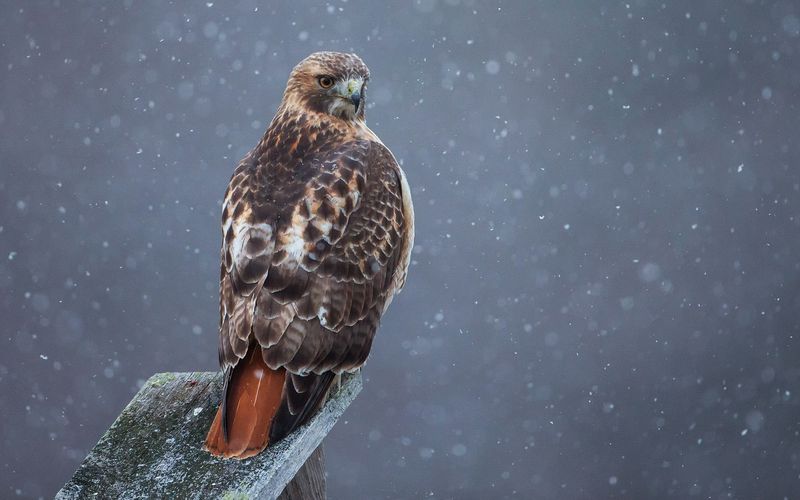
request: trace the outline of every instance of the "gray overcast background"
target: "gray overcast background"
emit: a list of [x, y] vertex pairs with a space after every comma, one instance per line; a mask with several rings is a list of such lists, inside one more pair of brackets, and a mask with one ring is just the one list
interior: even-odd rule
[[800, 108], [800, 5], [791, 1], [622, 2], [425, 0], [390, 4], [356, 1], [268, 6], [271, 2], [3, 2], [0, 18], [0, 312], [3, 321], [0, 354], [0, 497], [52, 497], [146, 378], [158, 372], [217, 369], [217, 292], [220, 200], [234, 165], [260, 137], [273, 114], [291, 67], [308, 53], [323, 49], [356, 51], [372, 69], [367, 121], [404, 164], [417, 208], [417, 241], [408, 285], [386, 316], [365, 370], [366, 388], [327, 440], [330, 498], [798, 498], [800, 494]]

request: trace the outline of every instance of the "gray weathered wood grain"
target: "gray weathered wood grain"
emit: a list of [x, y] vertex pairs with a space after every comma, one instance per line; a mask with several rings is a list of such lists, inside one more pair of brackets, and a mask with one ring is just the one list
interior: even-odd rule
[[278, 500], [326, 500], [326, 492], [325, 461], [322, 443], [312, 454], [307, 460], [291, 481], [285, 487]]
[[162, 373], [151, 377], [90, 452], [73, 477], [56, 495], [56, 499], [93, 498], [223, 498], [227, 499], [262, 498], [275, 499], [287, 488], [283, 498], [295, 498], [298, 492], [286, 487], [314, 452], [314, 456], [298, 477], [311, 483], [311, 487], [324, 495], [324, 481], [319, 485], [318, 473], [323, 467], [321, 442], [361, 389], [362, 383], [360, 374], [344, 375], [340, 387], [334, 388], [328, 401], [308, 423], [277, 444], [255, 457], [241, 461], [217, 459], [202, 450], [204, 438], [220, 400], [222, 380], [220, 373], [196, 372], [192, 373]]

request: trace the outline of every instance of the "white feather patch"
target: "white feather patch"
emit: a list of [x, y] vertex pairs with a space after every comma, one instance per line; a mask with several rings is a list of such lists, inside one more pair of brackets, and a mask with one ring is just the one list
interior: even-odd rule
[[292, 220], [292, 225], [283, 234], [282, 240], [284, 244], [284, 248], [290, 261], [299, 264], [303, 259], [305, 255], [305, 250], [306, 242], [303, 233], [306, 224], [296, 210]]
[[[250, 259], [257, 256], [247, 254], [247, 244], [251, 238], [262, 238], [268, 241], [272, 240], [272, 229], [271, 225], [264, 223], [256, 224], [252, 224], [245, 222], [237, 222], [234, 226], [234, 239], [231, 245], [231, 252], [234, 262], [240, 262], [245, 259]], [[268, 245], [258, 254], [260, 255], [266, 252], [272, 253], [272, 245]]]
[[324, 306], [319, 308], [317, 315], [319, 321], [322, 326], [326, 326], [327, 324], [327, 316], [328, 310]]

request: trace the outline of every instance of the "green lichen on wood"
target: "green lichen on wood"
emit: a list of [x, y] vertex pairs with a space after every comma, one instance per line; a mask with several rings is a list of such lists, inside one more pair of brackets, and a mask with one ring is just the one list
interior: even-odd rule
[[221, 500], [250, 500], [250, 496], [245, 493], [237, 491], [229, 491], [222, 494]]
[[171, 381], [175, 380], [177, 374], [169, 372], [159, 373], [152, 376], [148, 380], [145, 385], [149, 385], [158, 387], [162, 386]]
[[60, 499], [89, 497], [162, 498], [227, 498], [232, 499], [276, 497], [315, 449], [361, 388], [360, 375], [348, 375], [339, 389], [332, 392], [328, 402], [309, 423], [260, 455], [246, 460], [220, 460], [201, 449], [207, 430], [219, 404], [222, 382], [219, 373], [177, 373], [153, 375], [100, 440], [70, 481], [56, 496]]

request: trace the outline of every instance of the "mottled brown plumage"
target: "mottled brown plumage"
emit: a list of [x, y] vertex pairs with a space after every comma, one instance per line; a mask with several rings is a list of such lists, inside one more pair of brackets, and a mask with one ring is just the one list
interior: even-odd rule
[[[301, 425], [322, 403], [336, 374], [358, 369], [367, 359], [381, 316], [404, 284], [413, 240], [413, 211], [408, 184], [393, 155], [364, 123], [364, 96], [370, 72], [357, 55], [325, 52], [312, 54], [293, 69], [280, 106], [264, 137], [236, 168], [225, 195], [222, 213], [223, 237], [220, 282], [220, 363], [226, 375], [226, 395], [205, 444], [209, 452], [238, 459], [253, 455]], [[276, 396], [260, 380], [274, 380], [274, 370], [285, 374], [278, 409], [269, 415], [258, 402], [242, 406], [237, 400], [230, 381], [251, 380], [259, 389], [236, 388], [243, 394], [265, 392], [262, 401]], [[257, 363], [241, 361], [259, 351], [270, 374], [266, 378], [243, 376], [241, 370], [263, 370]], [[231, 447], [227, 437], [232, 434], [262, 436], [243, 446]], [[268, 440], [259, 432], [245, 433], [235, 426], [257, 425], [269, 430]], [[227, 410], [236, 405], [236, 415]]]

